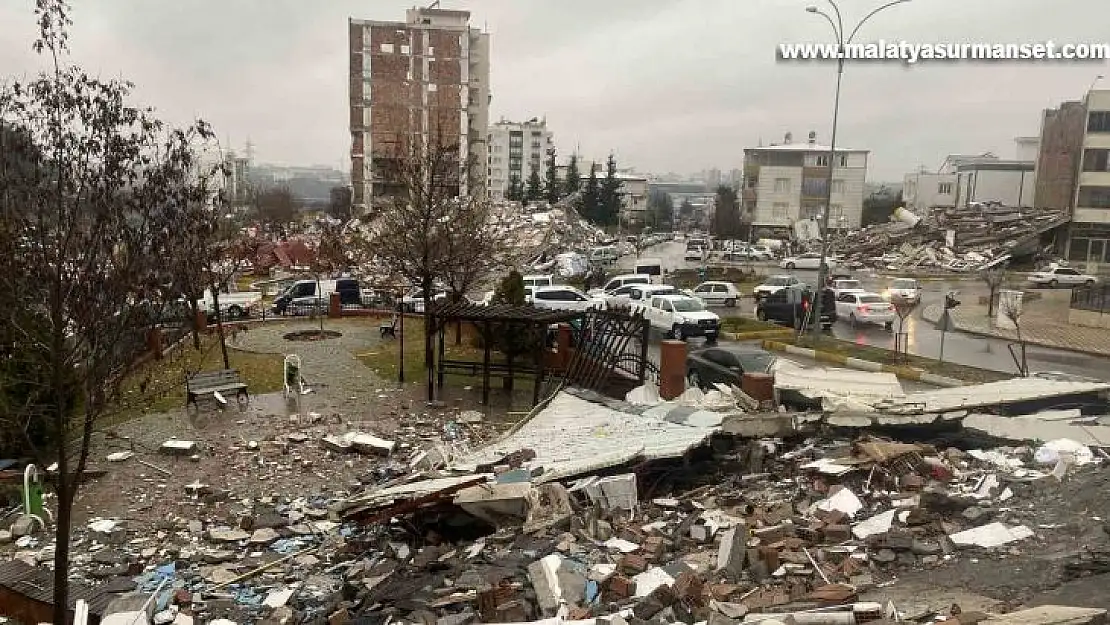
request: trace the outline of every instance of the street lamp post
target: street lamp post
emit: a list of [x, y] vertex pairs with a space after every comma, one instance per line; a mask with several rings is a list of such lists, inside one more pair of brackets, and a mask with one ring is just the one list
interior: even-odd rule
[[812, 331], [816, 333], [820, 331], [824, 288], [828, 273], [827, 258], [829, 250], [829, 219], [832, 207], [832, 194], [834, 170], [836, 157], [836, 142], [841, 86], [846, 49], [846, 45], [851, 44], [859, 30], [871, 17], [892, 6], [908, 2], [911, 0], [893, 0], [873, 10], [860, 20], [845, 39], [844, 34], [843, 17], [835, 0], [825, 0], [833, 9], [835, 21], [832, 16], [813, 5], [806, 7], [806, 11], [824, 17], [831, 27], [838, 47], [837, 72], [828, 164], [828, 170], [826, 194], [826, 206], [820, 221], [821, 249], [820, 262], [814, 300], [813, 313], [815, 322], [812, 326]]

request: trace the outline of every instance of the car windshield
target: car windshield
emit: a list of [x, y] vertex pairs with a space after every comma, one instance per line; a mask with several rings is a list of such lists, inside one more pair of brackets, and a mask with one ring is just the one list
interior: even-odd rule
[[905, 279], [894, 280], [892, 288], [897, 289], [914, 289], [916, 286], [915, 280]]
[[885, 301], [879, 296], [875, 295], [864, 295], [859, 297], [859, 302], [864, 304], [881, 303]]
[[777, 278], [772, 278], [767, 281], [767, 285], [772, 286], [784, 286], [789, 284], [789, 279], [782, 277], [775, 277]]
[[856, 280], [842, 280], [837, 282], [839, 289], [856, 289], [860, 288], [860, 282]]
[[704, 306], [696, 300], [690, 299], [675, 299], [671, 301], [676, 312], [695, 312], [705, 310]]
[[767, 372], [776, 360], [775, 355], [765, 352], [751, 352], [749, 353], [739, 353], [736, 355], [744, 372]]
[[671, 288], [666, 288], [652, 289], [651, 292], [652, 295], [668, 295], [677, 294], [678, 292], [677, 288], [669, 287]]

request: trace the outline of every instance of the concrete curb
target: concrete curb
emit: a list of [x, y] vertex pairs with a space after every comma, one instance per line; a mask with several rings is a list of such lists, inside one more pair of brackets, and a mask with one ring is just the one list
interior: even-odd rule
[[892, 373], [900, 379], [917, 381], [936, 386], [945, 387], [960, 387], [965, 385], [964, 381], [956, 379], [920, 371], [912, 368], [885, 364], [841, 355], [832, 352], [820, 351], [809, 348], [803, 348], [777, 341], [765, 340], [762, 343], [763, 348], [772, 351], [777, 351], [808, 358], [821, 362], [838, 365], [863, 371]]
[[[1110, 353], [1104, 351], [1079, 348], [1036, 338], [1023, 337], [1025, 344], [1030, 345], [1104, 358], [1110, 357]], [[1017, 338], [1000, 334], [961, 327], [958, 319], [953, 319], [953, 327], [950, 331], [987, 338], [992, 338], [1017, 343]], [[939, 315], [925, 316], [926, 309], [922, 309], [921, 317], [925, 322], [935, 323], [940, 319]]]
[[782, 328], [778, 329], [774, 329], [734, 333], [725, 333], [725, 335], [735, 341], [757, 340], [783, 338], [791, 338], [794, 334], [794, 330], [787, 328]]

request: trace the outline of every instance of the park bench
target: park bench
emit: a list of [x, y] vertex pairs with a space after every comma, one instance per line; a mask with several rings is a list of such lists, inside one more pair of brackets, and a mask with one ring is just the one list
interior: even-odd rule
[[[198, 397], [209, 395], [218, 400], [225, 393], [234, 393], [240, 402], [249, 401], [246, 383], [242, 381], [237, 369], [225, 369], [216, 371], [198, 372], [186, 376], [186, 408], [190, 404], [197, 406]], [[222, 400], [220, 404], [226, 404], [226, 400]]]
[[390, 336], [396, 338], [396, 329], [398, 322], [398, 315], [394, 314], [388, 322], [383, 322], [379, 327], [381, 339]]

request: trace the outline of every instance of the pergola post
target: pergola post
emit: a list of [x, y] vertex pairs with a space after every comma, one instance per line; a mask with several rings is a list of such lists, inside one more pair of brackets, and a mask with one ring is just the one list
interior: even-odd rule
[[488, 406], [489, 402], [490, 384], [491, 344], [492, 339], [490, 322], [488, 320], [483, 322], [483, 333], [485, 337], [484, 343], [483, 366], [482, 404]]

